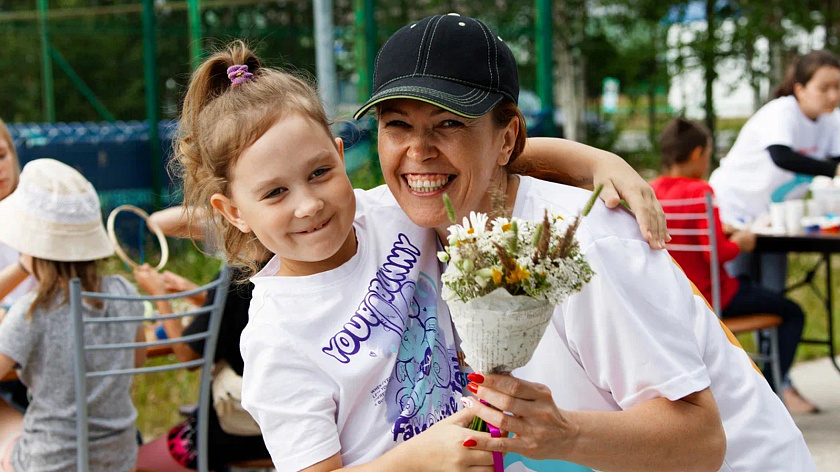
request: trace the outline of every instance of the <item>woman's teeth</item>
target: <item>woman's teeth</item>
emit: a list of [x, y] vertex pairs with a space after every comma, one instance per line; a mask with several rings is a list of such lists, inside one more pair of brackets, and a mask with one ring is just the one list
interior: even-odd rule
[[411, 190], [420, 193], [432, 193], [441, 190], [449, 182], [448, 177], [444, 176], [432, 178], [419, 178], [406, 176], [406, 180]]

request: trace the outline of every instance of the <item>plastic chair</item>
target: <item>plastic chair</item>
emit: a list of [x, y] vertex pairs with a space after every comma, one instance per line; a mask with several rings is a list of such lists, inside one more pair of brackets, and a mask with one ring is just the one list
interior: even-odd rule
[[[659, 200], [665, 213], [669, 233], [673, 236], [687, 236], [698, 242], [694, 244], [666, 244], [668, 252], [709, 252], [712, 296], [711, 305], [717, 317], [721, 318], [720, 279], [717, 238], [715, 225], [713, 196], [710, 191], [703, 197], [683, 199]], [[769, 333], [771, 346], [769, 355], [758, 353], [748, 353], [754, 361], [770, 364], [773, 377], [772, 387], [777, 395], [781, 395], [781, 379], [778, 343], [778, 327], [782, 322], [782, 318], [776, 314], [757, 313], [753, 314], [726, 318], [721, 320], [734, 335], [752, 332], [756, 337], [761, 330]], [[679, 208], [689, 208], [689, 212], [673, 211]], [[700, 227], [697, 222], [706, 222], [706, 228]]]
[[[184, 368], [203, 367], [200, 382], [198, 423], [198, 472], [208, 472], [208, 423], [209, 419], [211, 373], [216, 347], [216, 343], [229, 283], [229, 271], [226, 267], [213, 282], [189, 291], [159, 296], [124, 296], [82, 291], [80, 279], [76, 278], [70, 281], [70, 304], [74, 319], [74, 349], [77, 432], [77, 471], [89, 472], [89, 442], [87, 392], [86, 379], [116, 375], [130, 375], [166, 371]], [[216, 294], [211, 305], [183, 313], [159, 316], [158, 319], [182, 318], [188, 316], [209, 316], [208, 330], [179, 338], [142, 342], [87, 345], [84, 339], [84, 324], [139, 322], [145, 321], [145, 317], [95, 318], [83, 317], [82, 299], [123, 300], [139, 303], [145, 301], [168, 300], [196, 294], [215, 288]], [[174, 344], [194, 341], [203, 339], [205, 343], [203, 357], [199, 359], [162, 366], [131, 368], [103, 371], [88, 371], [84, 360], [86, 351], [109, 351], [142, 348], [153, 349]]]

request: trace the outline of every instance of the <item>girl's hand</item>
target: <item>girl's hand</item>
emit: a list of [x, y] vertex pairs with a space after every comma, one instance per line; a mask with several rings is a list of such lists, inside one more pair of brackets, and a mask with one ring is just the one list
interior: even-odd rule
[[[550, 390], [544, 385], [526, 381], [511, 376], [471, 374], [469, 389], [475, 393], [478, 398], [487, 402], [490, 406], [472, 400], [470, 407], [464, 410], [480, 417], [488, 423], [515, 434], [513, 437], [492, 438], [488, 435], [474, 436], [476, 443], [473, 449], [516, 453], [536, 460], [553, 459], [561, 459], [572, 449], [577, 433], [577, 426], [571, 422], [567, 415], [557, 407], [552, 398]], [[513, 416], [502, 412], [512, 412]]]
[[664, 212], [652, 189], [631, 166], [618, 156], [608, 159], [598, 159], [593, 170], [593, 182], [595, 187], [603, 183], [603, 189], [600, 197], [605, 203], [608, 208], [614, 208], [618, 206], [623, 198], [634, 213], [643, 236], [653, 249], [665, 249], [665, 243], [671, 240], [667, 230]]
[[420, 466], [420, 470], [431, 472], [454, 472], [458, 471], [481, 472], [493, 472], [493, 461], [491, 452], [470, 445], [491, 438], [488, 433], [473, 431], [467, 428], [475, 414], [469, 410], [463, 410], [438, 422], [422, 433], [399, 446], [400, 452], [406, 463]]
[[166, 294], [164, 283], [162, 278], [159, 273], [148, 264], [144, 264], [134, 270], [134, 275], [135, 279], [144, 291], [153, 296], [162, 295]]
[[162, 273], [161, 276], [164, 286], [167, 293], [177, 293], [191, 290], [198, 287], [197, 284], [179, 275], [167, 270]]

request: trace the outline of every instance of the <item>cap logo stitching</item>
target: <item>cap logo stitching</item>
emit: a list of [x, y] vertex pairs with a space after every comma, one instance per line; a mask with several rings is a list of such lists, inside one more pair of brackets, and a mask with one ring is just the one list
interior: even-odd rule
[[499, 63], [498, 56], [499, 52], [497, 44], [493, 38], [493, 32], [487, 28], [487, 32], [489, 35], [489, 41], [492, 43], [494, 55], [494, 60], [496, 72], [496, 87], [500, 89], [501, 83], [499, 68]]
[[429, 57], [431, 49], [431, 46], [433, 42], [437, 27], [444, 17], [440, 17], [436, 23], [432, 31], [427, 48], [427, 53], [423, 70], [424, 76], [428, 67]]
[[480, 21], [474, 20], [477, 23], [484, 36], [487, 49], [487, 55], [488, 71], [490, 75], [491, 81], [491, 88], [496, 88], [494, 85], [493, 72], [490, 55], [490, 46], [486, 31], [484, 29], [484, 25]]
[[417, 74], [420, 65], [423, 46], [425, 42], [426, 35], [429, 29], [430, 24], [434, 19], [426, 23], [423, 34], [418, 51], [414, 72], [412, 76]]
[[[491, 83], [494, 88], [498, 89], [500, 85], [500, 77], [498, 69], [498, 62], [497, 51], [495, 47], [495, 41], [492, 40], [492, 33], [486, 25], [479, 21], [476, 22], [479, 24], [487, 42], [488, 50], [488, 66], [491, 77]], [[493, 46], [493, 61], [495, 61], [496, 69], [496, 74], [494, 80], [492, 63], [489, 57], [491, 48], [491, 42]]]

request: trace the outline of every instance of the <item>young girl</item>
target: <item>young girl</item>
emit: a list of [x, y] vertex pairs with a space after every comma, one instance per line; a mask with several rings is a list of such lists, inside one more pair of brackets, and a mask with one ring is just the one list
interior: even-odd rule
[[[757, 217], [768, 212], [770, 203], [804, 195], [804, 187], [814, 175], [834, 176], [838, 174], [838, 160], [840, 156], [840, 112], [836, 109], [840, 101], [840, 61], [831, 51], [817, 50], [802, 56], [788, 70], [784, 83], [776, 90], [776, 98], [765, 105], [748, 120], [741, 130], [731, 150], [710, 177], [709, 182], [716, 194], [722, 221], [732, 226], [748, 224]], [[778, 292], [784, 292], [786, 277], [786, 256], [773, 254], [762, 256], [762, 285]], [[751, 256], [741, 255], [730, 268], [735, 275], [751, 272], [753, 266]]]
[[294, 76], [260, 66], [260, 62], [240, 41], [210, 58], [195, 72], [186, 95], [176, 156], [183, 176], [187, 209], [221, 213], [216, 225], [231, 263], [257, 268], [245, 255], [260, 244], [276, 256], [255, 276], [249, 323], [241, 337], [244, 362], [243, 404], [259, 424], [277, 470], [334, 470], [357, 464], [360, 470], [393, 470], [415, 464], [429, 471], [492, 470], [491, 454], [464, 448], [462, 444], [472, 433], [465, 428], [471, 417], [457, 411], [461, 388], [455, 342], [447, 308], [438, 295], [440, 268], [434, 256], [438, 243], [436, 233], [413, 225], [383, 186], [370, 192], [354, 191], [344, 170], [342, 141], [333, 137], [324, 111], [312, 87]]
[[[3, 472], [76, 471], [75, 403], [73, 358], [72, 315], [70, 311], [68, 287], [71, 278], [80, 277], [83, 290], [124, 295], [136, 295], [134, 288], [120, 276], [99, 276], [97, 262], [114, 253], [102, 223], [98, 197], [92, 185], [71, 167], [51, 159], [39, 159], [26, 164], [20, 176], [20, 182], [14, 193], [0, 203], [0, 219], [8, 223], [0, 226], [0, 241], [21, 253], [20, 266], [38, 280], [37, 288], [14, 304], [0, 324], [0, 378], [17, 365], [21, 380], [28, 386], [32, 400], [23, 418], [22, 430], [0, 438], [0, 468]], [[89, 380], [90, 446], [90, 471], [130, 471], [134, 465], [137, 449], [134, 423], [136, 416], [129, 393], [131, 377], [113, 376]], [[100, 343], [120, 343], [143, 339], [142, 330], [136, 323], [121, 323], [105, 326], [86, 326], [86, 341]], [[143, 364], [145, 350], [88, 355], [89, 362], [94, 359], [99, 370], [121, 369]], [[142, 316], [142, 306], [119, 301], [84, 304], [84, 315], [88, 317]]]
[[[720, 304], [724, 318], [757, 313], [768, 313], [782, 316], [783, 322], [779, 329], [779, 345], [782, 375], [786, 380], [804, 327], [804, 314], [798, 305], [780, 294], [756, 285], [747, 274], [734, 278], [728, 274], [723, 264], [735, 258], [738, 254], [751, 252], [755, 245], [755, 235], [747, 230], [736, 231], [726, 236], [715, 208], [717, 241], [719, 241], [718, 256], [720, 263]], [[665, 127], [660, 137], [660, 145], [664, 175], [652, 181], [651, 185], [659, 199], [683, 199], [702, 198], [713, 189], [703, 180], [710, 167], [711, 141], [710, 133], [702, 124], [677, 117]], [[691, 252], [673, 252], [673, 256], [708, 301], [712, 301], [712, 284], [709, 257], [709, 253]], [[787, 380], [781, 395], [788, 409], [794, 413], [814, 413], [817, 407], [804, 399]], [[703, 236], [674, 236], [672, 244], [709, 244]], [[683, 229], [700, 229], [701, 222], [694, 220], [676, 220], [672, 224]], [[668, 210], [677, 213], [696, 213], [702, 210], [697, 204], [680, 207], [672, 207]], [[765, 369], [765, 376], [772, 382], [772, 371]], [[762, 343], [762, 349], [769, 352], [769, 345]]]

